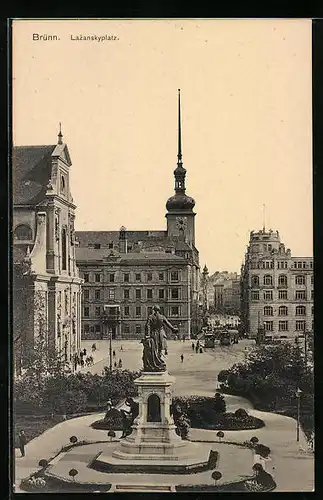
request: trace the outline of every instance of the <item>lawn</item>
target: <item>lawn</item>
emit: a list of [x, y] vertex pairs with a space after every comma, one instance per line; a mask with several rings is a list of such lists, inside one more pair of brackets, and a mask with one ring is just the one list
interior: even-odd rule
[[15, 447], [18, 447], [18, 436], [19, 430], [24, 430], [26, 437], [28, 443], [30, 441], [41, 434], [48, 429], [63, 421], [63, 418], [60, 416], [55, 416], [52, 420], [49, 416], [27, 415], [23, 415], [15, 414], [13, 421], [15, 443]]

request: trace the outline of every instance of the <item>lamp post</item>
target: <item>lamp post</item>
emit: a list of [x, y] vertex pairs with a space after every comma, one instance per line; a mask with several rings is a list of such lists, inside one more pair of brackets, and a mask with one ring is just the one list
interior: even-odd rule
[[[112, 328], [117, 326], [120, 322], [120, 312], [118, 306], [112, 305], [114, 306], [109, 306], [105, 309], [101, 319], [103, 324], [108, 326], [107, 327], [109, 336], [109, 368], [111, 372], [112, 370]], [[108, 312], [108, 308], [111, 312], [109, 315]], [[114, 309], [109, 309], [112, 308]]]
[[302, 392], [298, 387], [296, 392], [297, 404], [297, 435], [296, 439], [298, 443], [299, 442], [299, 438], [300, 422], [300, 397]]

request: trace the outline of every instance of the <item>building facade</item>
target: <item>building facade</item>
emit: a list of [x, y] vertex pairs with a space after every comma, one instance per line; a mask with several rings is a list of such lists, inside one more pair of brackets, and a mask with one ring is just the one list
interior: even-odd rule
[[[146, 320], [154, 304], [160, 305], [162, 310], [179, 329], [181, 334], [188, 338], [198, 330], [199, 258], [199, 253], [195, 246], [195, 214], [193, 210], [195, 203], [192, 197], [187, 196], [185, 183], [186, 171], [182, 162], [180, 104], [179, 94], [178, 107], [178, 145], [177, 166], [174, 171], [175, 185], [175, 193], [167, 200], [166, 210], [167, 229], [158, 231], [129, 231], [123, 227], [118, 231], [76, 231], [77, 243], [76, 254], [77, 262], [84, 280], [82, 310], [82, 338], [101, 338], [109, 334], [117, 338], [139, 338], [143, 337]], [[118, 322], [111, 327], [105, 322], [104, 311], [118, 316]]]
[[240, 312], [240, 277], [235, 273], [221, 273], [213, 280], [214, 286], [214, 312], [217, 313], [238, 315]]
[[67, 145], [63, 143], [60, 131], [57, 145], [39, 146], [13, 146], [12, 158], [13, 202], [13, 324], [14, 350], [17, 374], [21, 371], [27, 351], [33, 348], [35, 339], [42, 334], [48, 344], [54, 347], [67, 363], [71, 362], [75, 353], [80, 349], [81, 335], [81, 279], [76, 265], [74, 224], [76, 207], [71, 196], [70, 185], [70, 175], [71, 161]]
[[286, 338], [302, 335], [306, 331], [313, 331], [314, 309], [313, 304], [314, 294], [313, 257], [292, 257], [290, 249], [286, 249], [280, 238], [278, 231], [263, 231], [251, 231], [250, 238], [241, 272], [241, 315], [242, 327], [249, 336], [255, 338], [259, 327], [264, 327], [267, 336]]

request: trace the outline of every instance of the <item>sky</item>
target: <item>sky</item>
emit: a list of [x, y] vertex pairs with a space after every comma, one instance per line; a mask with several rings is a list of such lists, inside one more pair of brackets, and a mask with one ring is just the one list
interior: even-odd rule
[[[175, 193], [173, 172], [177, 159], [177, 89], [181, 88], [183, 165], [187, 169], [186, 193], [195, 199], [196, 246], [200, 253], [200, 266], [207, 264], [210, 273], [223, 270], [239, 272], [251, 230], [262, 229], [265, 209], [265, 227], [279, 230], [282, 240], [295, 256], [311, 256], [313, 252], [312, 186], [311, 20], [222, 20], [200, 19], [171, 20], [17, 20], [13, 22], [13, 145], [56, 144], [59, 122], [72, 159], [70, 175], [71, 192], [77, 206], [76, 230], [118, 230], [123, 225], [130, 230], [166, 230], [166, 200]], [[110, 40], [77, 40], [80, 35], [111, 36]], [[56, 35], [57, 40], [41, 40], [39, 35]]]

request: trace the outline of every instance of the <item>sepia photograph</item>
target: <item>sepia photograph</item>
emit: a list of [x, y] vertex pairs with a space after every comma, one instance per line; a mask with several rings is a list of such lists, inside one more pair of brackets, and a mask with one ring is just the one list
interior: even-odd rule
[[12, 360], [12, 489], [13, 493], [257, 492], [314, 492], [314, 303], [312, 101], [312, 19], [12, 19], [12, 136], [10, 172], [12, 183]]

